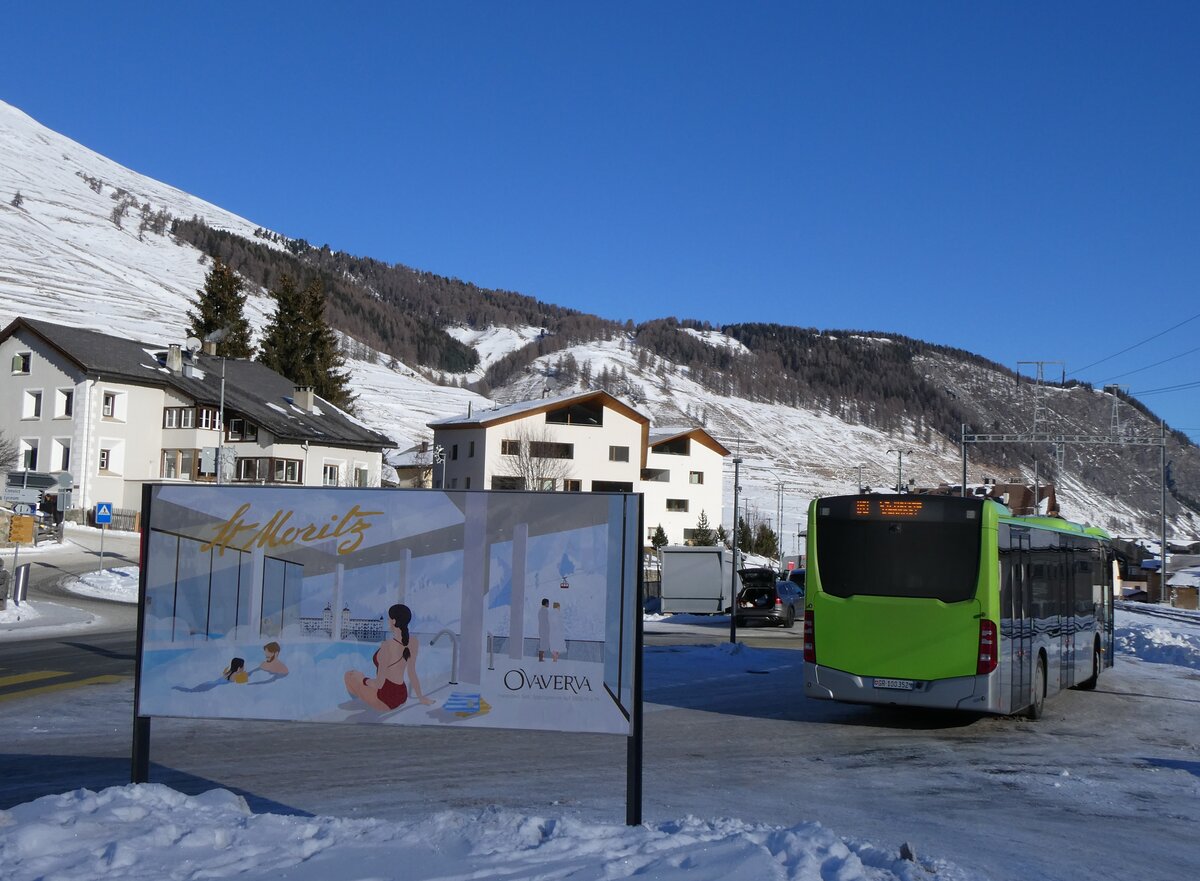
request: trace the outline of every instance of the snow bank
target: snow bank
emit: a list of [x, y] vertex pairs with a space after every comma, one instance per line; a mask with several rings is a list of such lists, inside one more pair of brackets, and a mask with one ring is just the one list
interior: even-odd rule
[[703, 820], [692, 817], [655, 826], [632, 827], [518, 814], [493, 808], [472, 812], [446, 812], [409, 822], [252, 814], [242, 798], [222, 789], [191, 798], [161, 785], [144, 784], [48, 796], [0, 813], [0, 861], [8, 881], [76, 878], [139, 881], [236, 877], [245, 881], [287, 878], [293, 881], [334, 881], [338, 879], [527, 878], [615, 879], [637, 877], [660, 879], [837, 879], [841, 881], [915, 881], [934, 878], [949, 881], [976, 877], [938, 860], [902, 860], [898, 851], [841, 838], [813, 822], [785, 829], [729, 819]]

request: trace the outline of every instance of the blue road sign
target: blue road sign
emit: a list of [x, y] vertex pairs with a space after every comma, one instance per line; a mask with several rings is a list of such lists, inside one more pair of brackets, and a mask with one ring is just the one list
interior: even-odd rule
[[95, 521], [96, 525], [109, 525], [112, 521], [112, 503], [101, 502], [96, 504], [95, 515]]

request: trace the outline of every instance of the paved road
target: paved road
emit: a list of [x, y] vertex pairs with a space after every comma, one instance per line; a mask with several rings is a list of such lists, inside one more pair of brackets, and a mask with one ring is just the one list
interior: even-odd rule
[[[30, 564], [29, 601], [43, 613], [38, 621], [91, 622], [79, 632], [55, 635], [56, 628], [21, 628], [0, 633], [0, 704], [20, 697], [63, 691], [78, 687], [116, 682], [133, 676], [135, 640], [136, 608], [130, 604], [82, 597], [66, 589], [63, 582], [101, 567], [101, 541], [97, 530], [68, 530], [63, 547], [43, 548], [18, 554], [18, 564]], [[103, 566], [109, 568], [138, 563], [138, 536], [126, 533], [110, 533], [104, 537]], [[4, 565], [11, 569], [11, 551], [3, 552]]]

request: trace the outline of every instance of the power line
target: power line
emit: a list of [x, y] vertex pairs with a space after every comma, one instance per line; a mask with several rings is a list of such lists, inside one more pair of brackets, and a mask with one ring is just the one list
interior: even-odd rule
[[1185, 390], [1200, 387], [1200, 381], [1196, 381], [1173, 386], [1161, 387], [1156, 389], [1140, 390], [1129, 393], [1135, 397], [1142, 397], [1147, 395]]
[[1200, 318], [1200, 313], [1199, 313], [1141, 341], [1112, 354], [1073, 371], [1076, 375], [1080, 375], [1085, 371], [1120, 355], [1139, 347], [1180, 327], [1190, 322]]
[[1121, 378], [1141, 372], [1200, 351], [1200, 346], [1183, 353], [1167, 358], [1146, 366], [1101, 380], [1096, 384], [1107, 384], [1112, 380]]

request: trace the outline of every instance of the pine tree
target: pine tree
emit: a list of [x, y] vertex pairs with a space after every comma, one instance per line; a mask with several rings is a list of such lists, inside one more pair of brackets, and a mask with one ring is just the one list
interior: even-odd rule
[[226, 265], [214, 259], [214, 265], [206, 277], [203, 289], [197, 291], [196, 309], [187, 313], [190, 321], [189, 334], [203, 340], [215, 332], [224, 331], [223, 335], [217, 342], [217, 354], [228, 358], [249, 358], [253, 351], [249, 324], [243, 313], [246, 299], [243, 280]]
[[291, 275], [284, 274], [270, 293], [277, 306], [265, 329], [257, 360], [298, 385], [308, 385], [302, 379], [306, 371], [307, 350], [300, 344], [307, 336], [302, 295]]
[[696, 546], [713, 546], [716, 542], [716, 537], [713, 531], [710, 527], [706, 512], [702, 510], [697, 522], [696, 528], [693, 535], [692, 544]]
[[295, 381], [300, 385], [311, 385], [319, 396], [342, 409], [352, 409], [354, 396], [348, 386], [350, 375], [344, 370], [345, 360], [339, 348], [337, 335], [324, 318], [326, 295], [319, 276], [308, 284], [301, 295], [301, 309], [306, 337], [305, 342], [307, 351], [306, 370], [302, 378]]
[[652, 537], [651, 542], [652, 545], [657, 551], [668, 544], [668, 538], [661, 524], [659, 524]]
[[719, 524], [716, 531], [716, 543], [725, 547], [729, 547], [729, 536], [723, 524]]

